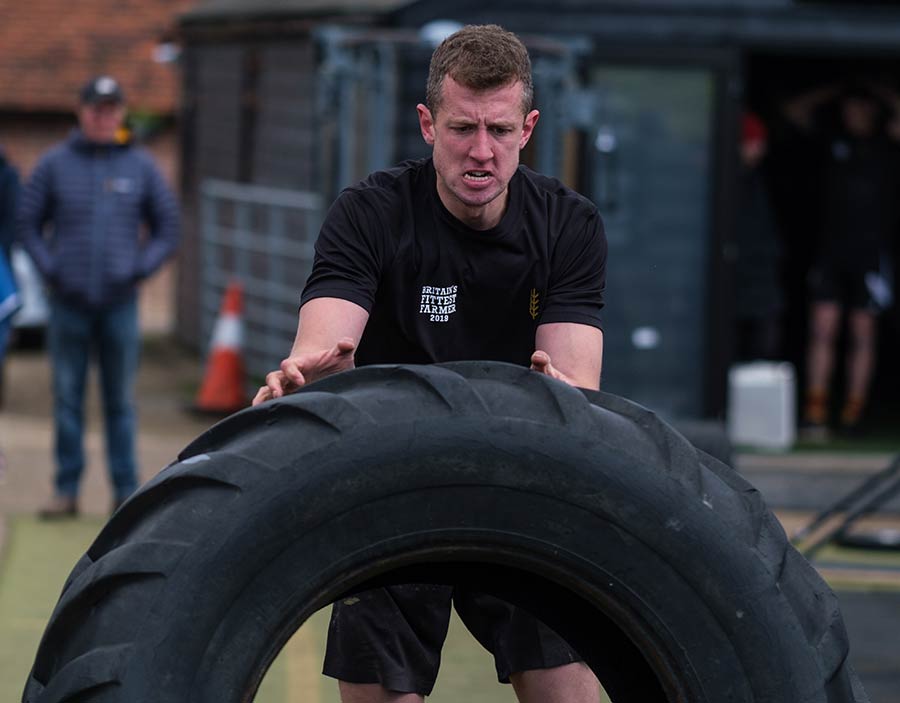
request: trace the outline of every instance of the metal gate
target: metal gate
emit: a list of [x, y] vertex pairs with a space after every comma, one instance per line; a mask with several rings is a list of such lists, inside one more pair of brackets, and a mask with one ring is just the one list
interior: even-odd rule
[[243, 355], [250, 375], [259, 379], [277, 366], [290, 349], [296, 330], [300, 293], [312, 266], [314, 242], [322, 219], [323, 199], [318, 193], [280, 189], [208, 179], [201, 185], [202, 239], [201, 287], [203, 339], [210, 339], [225, 289], [232, 282], [238, 282], [243, 289], [244, 315]]

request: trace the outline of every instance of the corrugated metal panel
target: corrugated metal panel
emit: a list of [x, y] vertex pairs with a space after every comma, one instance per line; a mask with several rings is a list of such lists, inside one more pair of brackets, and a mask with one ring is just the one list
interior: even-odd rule
[[276, 44], [262, 48], [259, 83], [257, 91], [257, 116], [254, 152], [253, 180], [257, 183], [277, 187], [310, 190], [316, 181], [314, 175], [317, 159], [318, 142], [316, 134], [316, 70], [314, 48], [310, 39]]
[[397, 150], [395, 161], [405, 159], [420, 158], [430, 155], [431, 149], [421, 137], [415, 105], [425, 102], [425, 88], [431, 51], [431, 47], [411, 46], [404, 53], [398, 80], [398, 102], [399, 108], [397, 116]]
[[197, 49], [197, 77], [195, 141], [196, 172], [203, 178], [217, 178], [236, 181], [239, 167], [238, 158], [240, 138], [240, 89], [242, 58], [242, 49], [236, 46], [207, 46]]
[[240, 87], [243, 50], [237, 46], [203, 44], [188, 47], [184, 54], [184, 77], [188, 91], [183, 128], [184, 156], [182, 166], [184, 200], [182, 205], [184, 236], [178, 255], [178, 318], [176, 324], [179, 340], [197, 348], [206, 341], [201, 336], [201, 296], [199, 272], [202, 265], [202, 255], [199, 249], [199, 183], [206, 178], [214, 177], [233, 180], [239, 171]]

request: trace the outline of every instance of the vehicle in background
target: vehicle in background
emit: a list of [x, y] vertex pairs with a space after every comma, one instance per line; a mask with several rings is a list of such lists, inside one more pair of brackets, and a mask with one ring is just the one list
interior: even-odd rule
[[19, 289], [22, 306], [13, 318], [11, 346], [17, 348], [40, 348], [44, 345], [49, 313], [49, 306], [42, 278], [30, 257], [20, 246], [14, 244], [11, 254], [12, 269]]

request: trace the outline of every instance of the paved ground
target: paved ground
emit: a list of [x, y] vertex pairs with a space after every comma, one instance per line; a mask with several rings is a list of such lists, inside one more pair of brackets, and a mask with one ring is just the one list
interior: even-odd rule
[[[35, 511], [51, 495], [53, 470], [52, 451], [51, 400], [49, 386], [49, 365], [42, 351], [15, 351], [8, 356], [5, 371], [5, 406], [0, 416], [0, 447], [6, 456], [7, 471], [0, 490], [0, 522], [5, 514]], [[188, 355], [158, 340], [147, 343], [138, 383], [140, 432], [137, 440], [142, 482], [147, 480], [173, 459], [181, 448], [211, 424], [211, 418], [194, 416], [188, 409], [195, 385], [202, 376], [202, 367]], [[92, 377], [88, 402], [89, 416], [86, 443], [89, 465], [84, 478], [81, 501], [84, 512], [102, 514], [109, 510], [111, 499], [107, 478], [96, 379]]]

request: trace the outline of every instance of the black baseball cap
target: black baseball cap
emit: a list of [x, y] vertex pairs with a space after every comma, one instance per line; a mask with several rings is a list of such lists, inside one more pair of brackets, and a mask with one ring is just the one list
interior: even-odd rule
[[120, 103], [124, 103], [124, 94], [119, 83], [113, 77], [106, 75], [101, 75], [93, 78], [84, 85], [80, 92], [80, 100], [82, 104], [94, 104], [102, 102]]

